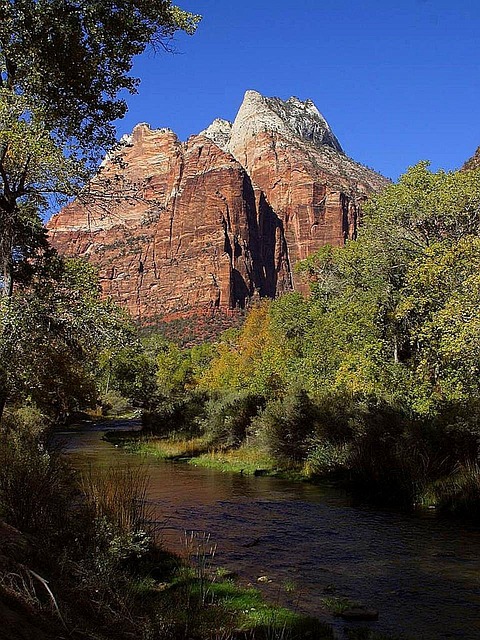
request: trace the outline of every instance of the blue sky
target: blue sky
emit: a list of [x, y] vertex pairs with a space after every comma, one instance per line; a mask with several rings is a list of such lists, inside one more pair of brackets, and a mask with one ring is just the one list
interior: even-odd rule
[[154, 127], [171, 127], [183, 141], [203, 129], [217, 116], [233, 120], [246, 90], [254, 89], [268, 96], [311, 98], [328, 121], [348, 155], [394, 179], [419, 160], [430, 159], [433, 168], [455, 169], [472, 155], [480, 141], [480, 2], [476, 0], [335, 0], [244, 0], [232, 3], [225, 0], [177, 0], [181, 7], [205, 16], [194, 37], [177, 36], [175, 55], [146, 53], [137, 59], [133, 71], [141, 80], [138, 95], [128, 98], [129, 113], [118, 125], [118, 134], [129, 133], [137, 122], [148, 122]]

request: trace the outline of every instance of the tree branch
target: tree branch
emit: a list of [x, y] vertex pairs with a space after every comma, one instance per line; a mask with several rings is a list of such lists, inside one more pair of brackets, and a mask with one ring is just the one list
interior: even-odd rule
[[3, 164], [4, 159], [5, 159], [8, 148], [8, 144], [6, 143], [2, 143], [2, 144], [0, 147], [0, 164]]
[[30, 153], [27, 158], [23, 169], [17, 186], [13, 193], [13, 197], [17, 198], [25, 194], [25, 186], [26, 178], [31, 159]]
[[6, 156], [7, 150], [9, 145], [4, 142], [2, 151], [0, 153], [0, 176], [3, 182], [4, 199], [11, 207], [11, 201], [13, 194], [9, 184], [8, 177], [3, 162]]
[[6, 89], [13, 90], [15, 82], [16, 70], [17, 68], [15, 63], [7, 57], [5, 57], [5, 64], [7, 73], [7, 77], [5, 83]]

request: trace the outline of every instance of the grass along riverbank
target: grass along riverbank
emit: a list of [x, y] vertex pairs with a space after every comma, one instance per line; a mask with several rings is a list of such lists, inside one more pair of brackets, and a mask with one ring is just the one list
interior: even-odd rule
[[130, 451], [155, 457], [164, 460], [185, 462], [197, 466], [215, 469], [224, 472], [234, 472], [246, 475], [264, 475], [301, 480], [309, 480], [308, 474], [300, 469], [296, 470], [281, 469], [268, 454], [254, 446], [245, 444], [238, 448], [222, 449], [216, 449], [211, 446], [206, 439], [201, 437], [189, 438], [163, 437], [147, 436], [141, 433], [121, 432], [106, 432], [105, 439], [113, 444], [120, 446]]
[[[257, 589], [236, 584], [232, 578], [225, 579], [221, 571], [211, 570], [202, 547], [203, 541], [190, 539], [190, 554], [184, 561], [152, 549], [147, 556], [129, 563], [129, 574], [125, 581], [118, 582], [122, 606], [118, 608], [119, 600], [106, 592], [102, 594], [102, 614], [90, 619], [74, 599], [84, 596], [72, 582], [59, 599], [57, 589], [57, 579], [52, 581], [47, 568], [40, 569], [35, 559], [39, 554], [36, 539], [29, 539], [28, 562], [23, 557], [27, 544], [22, 534], [0, 521], [0, 542], [4, 543], [0, 555], [0, 611], [3, 623], [0, 635], [3, 640], [15, 640], [19, 637], [46, 640], [62, 637], [66, 632], [70, 637], [98, 640], [114, 637], [125, 640], [134, 634], [140, 640], [152, 637], [168, 640], [271, 640], [300, 640], [304, 638], [323, 640], [333, 640], [332, 628], [318, 620], [265, 601]], [[43, 593], [39, 569], [51, 584], [50, 599]]]

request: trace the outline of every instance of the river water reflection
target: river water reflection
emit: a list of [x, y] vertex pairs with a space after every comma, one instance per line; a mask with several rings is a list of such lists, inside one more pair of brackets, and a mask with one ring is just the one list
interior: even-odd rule
[[[346, 496], [332, 489], [262, 477], [250, 477], [198, 468], [184, 464], [158, 462], [149, 458], [148, 467], [150, 478], [149, 499], [161, 524], [164, 543], [170, 550], [181, 551], [184, 530], [207, 531], [218, 545], [216, 559], [219, 565], [235, 570], [241, 578], [256, 583], [258, 576], [266, 576], [273, 581], [263, 586], [270, 598], [296, 605], [301, 610], [320, 617], [325, 615], [320, 602], [327, 594], [356, 600], [379, 610], [379, 622], [365, 624], [381, 632], [425, 640], [449, 639], [480, 640], [480, 532], [472, 527], [431, 517], [400, 514], [353, 507]], [[145, 458], [116, 448], [100, 439], [105, 426], [91, 426], [59, 434], [76, 467], [131, 464], [138, 461], [145, 464]], [[343, 637], [343, 622], [329, 617], [339, 637]], [[293, 593], [288, 595], [285, 588], [286, 583], [296, 585]]]

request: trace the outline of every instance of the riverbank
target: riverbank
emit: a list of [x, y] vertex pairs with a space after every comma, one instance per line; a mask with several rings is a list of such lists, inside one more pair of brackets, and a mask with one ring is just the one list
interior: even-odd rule
[[120, 446], [128, 451], [153, 457], [162, 460], [180, 462], [224, 472], [233, 472], [249, 476], [267, 476], [299, 481], [310, 481], [314, 479], [303, 469], [281, 469], [270, 456], [255, 446], [243, 445], [238, 448], [222, 449], [213, 449], [203, 437], [191, 438], [180, 438], [156, 437], [140, 433], [133, 434], [129, 432], [106, 432], [105, 439], [116, 446]]
[[159, 436], [141, 430], [134, 435], [127, 433], [105, 434], [107, 440], [130, 451], [164, 460], [181, 462], [222, 472], [231, 472], [246, 475], [275, 477], [300, 482], [331, 484], [348, 492], [356, 502], [407, 511], [435, 510], [443, 515], [476, 523], [480, 522], [479, 498], [480, 494], [480, 469], [478, 464], [458, 468], [450, 474], [436, 480], [429, 479], [427, 471], [419, 482], [400, 469], [389, 468], [388, 459], [381, 462], [378, 454], [367, 448], [352, 455], [346, 446], [316, 446], [303, 461], [270, 455], [265, 447], [254, 439], [229, 447], [214, 445], [208, 435], [192, 437], [183, 437], [174, 432]]
[[33, 639], [38, 640], [53, 640], [67, 634], [72, 638], [130, 638], [133, 632], [137, 638], [148, 638], [153, 632], [158, 639], [179, 640], [187, 637], [199, 640], [208, 640], [219, 637], [231, 640], [261, 640], [277, 638], [332, 640], [334, 636], [330, 627], [314, 618], [266, 602], [258, 590], [237, 584], [234, 580], [209, 567], [203, 541], [190, 539], [190, 556], [188, 564], [151, 548], [149, 556], [130, 563], [130, 574], [125, 584], [120, 579], [117, 585], [122, 591], [124, 609], [118, 610], [118, 599], [103, 593], [103, 616], [99, 612], [90, 620], [76, 600], [88, 597], [95, 603], [98, 588], [89, 595], [64, 579], [61, 594], [57, 590], [59, 582], [58, 567], [39, 568], [38, 561], [40, 541], [35, 538], [26, 539], [20, 532], [0, 521], [0, 578], [0, 612], [2, 620], [1, 640]]

